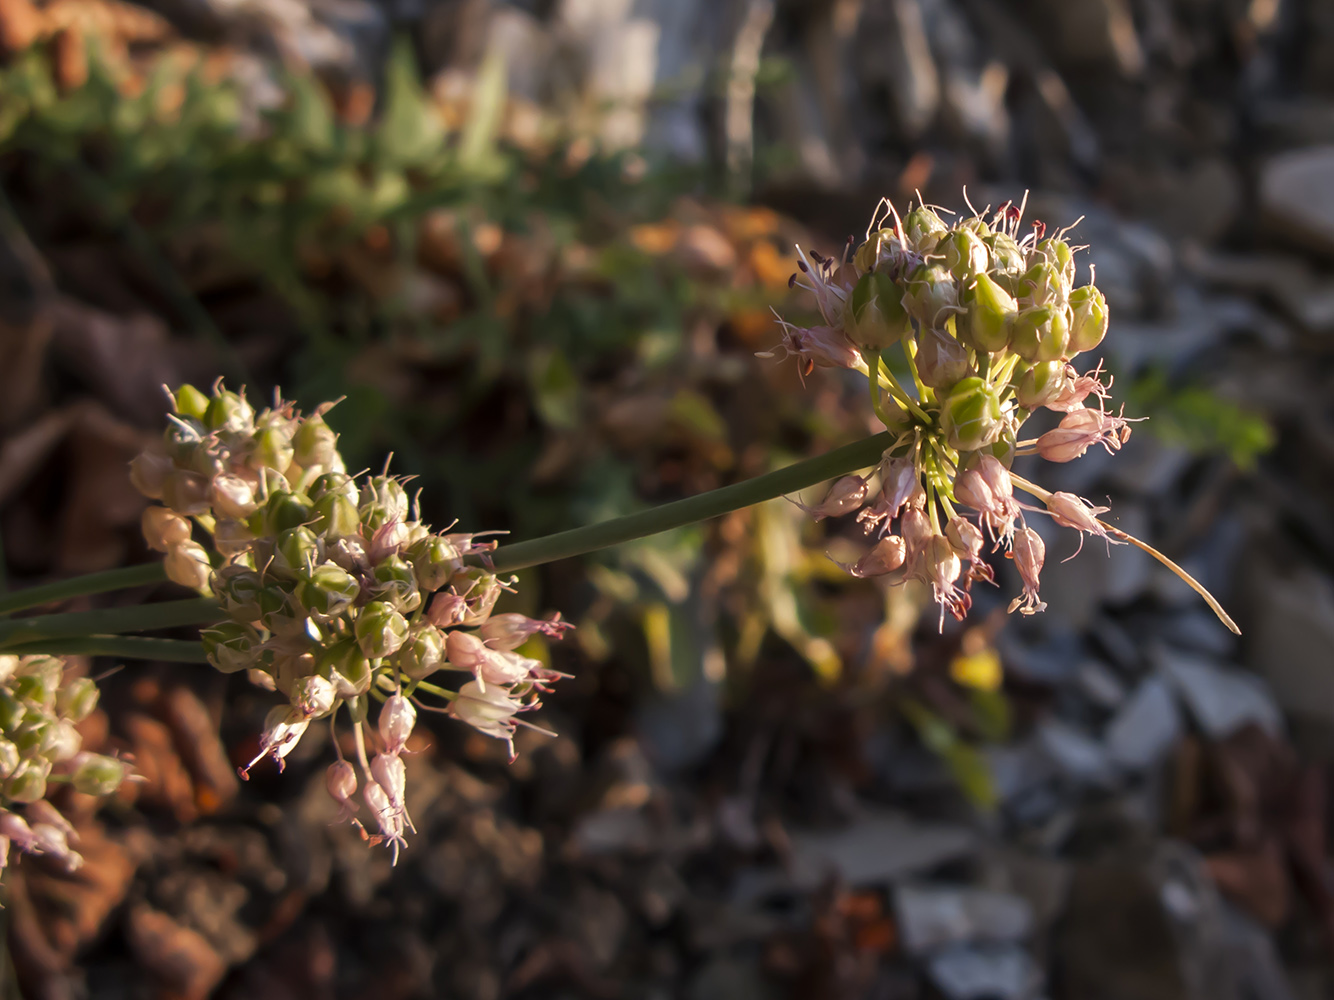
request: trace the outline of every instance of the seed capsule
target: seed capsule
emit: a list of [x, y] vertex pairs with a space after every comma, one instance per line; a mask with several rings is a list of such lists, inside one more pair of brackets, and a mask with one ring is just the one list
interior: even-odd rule
[[1004, 428], [1000, 401], [997, 393], [980, 377], [972, 376], [957, 383], [944, 403], [942, 424], [950, 446], [961, 451], [975, 451], [995, 442]]
[[1071, 355], [1094, 349], [1101, 343], [1108, 329], [1108, 312], [1105, 297], [1095, 286], [1087, 285], [1074, 290], [1070, 295], [1069, 303], [1073, 313], [1069, 337], [1069, 351]]
[[1009, 343], [1012, 329], [1017, 313], [1016, 300], [988, 274], [979, 274], [970, 287], [965, 290], [962, 303], [968, 310], [966, 321], [962, 323], [961, 330], [965, 330], [973, 347], [980, 351], [992, 353], [1003, 351]]
[[851, 309], [845, 313], [845, 321], [850, 339], [863, 349], [882, 350], [898, 342], [911, 328], [911, 322], [903, 303], [903, 292], [887, 273], [881, 272], [870, 272], [863, 275], [854, 288], [850, 299]]
[[385, 602], [377, 601], [366, 605], [357, 618], [355, 629], [356, 640], [367, 658], [376, 659], [391, 655], [401, 647], [406, 639], [408, 630], [406, 621], [398, 611]]
[[298, 599], [304, 607], [314, 613], [328, 617], [334, 617], [340, 615], [354, 604], [360, 592], [360, 586], [356, 578], [333, 563], [325, 563], [317, 567], [298, 583], [296, 593]]

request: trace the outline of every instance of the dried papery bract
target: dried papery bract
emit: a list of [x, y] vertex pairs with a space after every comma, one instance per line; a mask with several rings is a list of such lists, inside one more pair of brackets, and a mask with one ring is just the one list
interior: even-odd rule
[[[856, 519], [868, 534], [902, 539], [904, 576], [927, 582], [942, 610], [960, 618], [969, 611], [971, 583], [994, 581], [983, 547], [986, 539], [1015, 558], [1024, 591], [1009, 607], [1027, 614], [1043, 610], [1037, 584], [1045, 552], [1041, 539], [1025, 524], [1008, 467], [1017, 454], [1037, 454], [1052, 462], [1075, 461], [1096, 445], [1114, 454], [1130, 436], [1129, 419], [1103, 409], [1110, 390], [1099, 366], [1081, 374], [1072, 361], [1101, 344], [1110, 327], [1106, 297], [1094, 284], [1074, 288], [1076, 248], [1035, 220], [1026, 230], [1021, 205], [946, 220], [925, 204], [901, 215], [883, 199], [885, 229], [879, 208], [864, 242], [839, 261], [802, 253], [791, 284], [814, 292], [824, 323], [806, 330], [781, 320], [784, 352], [798, 355], [803, 376], [820, 366], [854, 368], [868, 376], [875, 414], [895, 438], [880, 464], [881, 488], [869, 503], [863, 477], [849, 474], [835, 483], [822, 503], [805, 508], [816, 520], [860, 510]], [[1111, 541], [1131, 541], [1164, 562], [1200, 592], [1230, 628], [1236, 628], [1202, 587], [1159, 552], [1099, 522], [1103, 508], [1023, 482], [1022, 489], [1048, 501], [1048, 510], [1057, 525]], [[854, 576], [886, 576], [896, 564], [897, 547], [881, 544], [845, 568]], [[1032, 411], [1045, 407], [1063, 414], [1058, 426], [1033, 440], [1020, 441], [1020, 429]], [[901, 343], [911, 379], [901, 379], [880, 349]], [[843, 344], [841, 361], [814, 350], [816, 345]], [[868, 351], [852, 364], [845, 345], [858, 345]]]

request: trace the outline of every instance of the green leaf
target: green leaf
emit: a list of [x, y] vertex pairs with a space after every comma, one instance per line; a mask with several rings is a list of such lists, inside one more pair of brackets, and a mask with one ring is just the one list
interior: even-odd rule
[[395, 41], [386, 65], [384, 89], [384, 104], [376, 139], [376, 152], [384, 164], [406, 167], [422, 165], [440, 151], [445, 134], [444, 125], [423, 91], [410, 39], [400, 36]]
[[556, 428], [573, 429], [578, 425], [580, 413], [580, 389], [577, 376], [563, 354], [555, 351], [535, 352], [530, 367], [530, 382], [534, 397], [534, 403], [539, 414], [546, 423]]
[[285, 136], [300, 147], [313, 152], [326, 153], [334, 148], [336, 124], [332, 103], [324, 89], [313, 75], [292, 74], [287, 82], [291, 101], [286, 118]]
[[507, 78], [504, 57], [493, 48], [482, 62], [475, 81], [469, 116], [464, 128], [459, 150], [459, 163], [466, 168], [476, 169], [484, 166], [493, 157], [495, 140], [502, 120], [507, 94]]

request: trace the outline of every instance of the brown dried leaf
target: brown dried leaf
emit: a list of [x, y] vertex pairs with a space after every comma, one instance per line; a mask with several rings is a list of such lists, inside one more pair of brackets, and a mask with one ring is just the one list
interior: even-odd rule
[[127, 934], [131, 949], [138, 960], [169, 994], [182, 1000], [204, 1000], [227, 971], [227, 965], [205, 938], [196, 931], [182, 926], [169, 916], [141, 904], [130, 912], [127, 922]]

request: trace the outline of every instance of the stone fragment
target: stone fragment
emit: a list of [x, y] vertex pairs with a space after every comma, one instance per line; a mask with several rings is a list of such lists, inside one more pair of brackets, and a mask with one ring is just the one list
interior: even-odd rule
[[903, 885], [894, 894], [894, 909], [904, 947], [912, 954], [921, 955], [954, 945], [972, 942], [989, 943], [1012, 943], [1026, 938], [1033, 930], [1033, 913], [1028, 901], [1014, 894], [978, 888], [940, 885]]
[[1142, 771], [1160, 760], [1176, 742], [1181, 732], [1179, 713], [1168, 684], [1159, 676], [1152, 676], [1140, 684], [1127, 702], [1112, 720], [1104, 735], [1110, 757], [1116, 763], [1129, 771]]
[[800, 869], [817, 872], [833, 869], [851, 885], [883, 884], [913, 874], [927, 871], [941, 864], [970, 855], [977, 849], [977, 839], [972, 830], [955, 824], [917, 822], [897, 813], [873, 812], [840, 831], [793, 832], [791, 836], [794, 864]]
[[1262, 166], [1260, 177], [1260, 203], [1266, 222], [1273, 233], [1287, 242], [1334, 256], [1334, 144], [1279, 153]]

